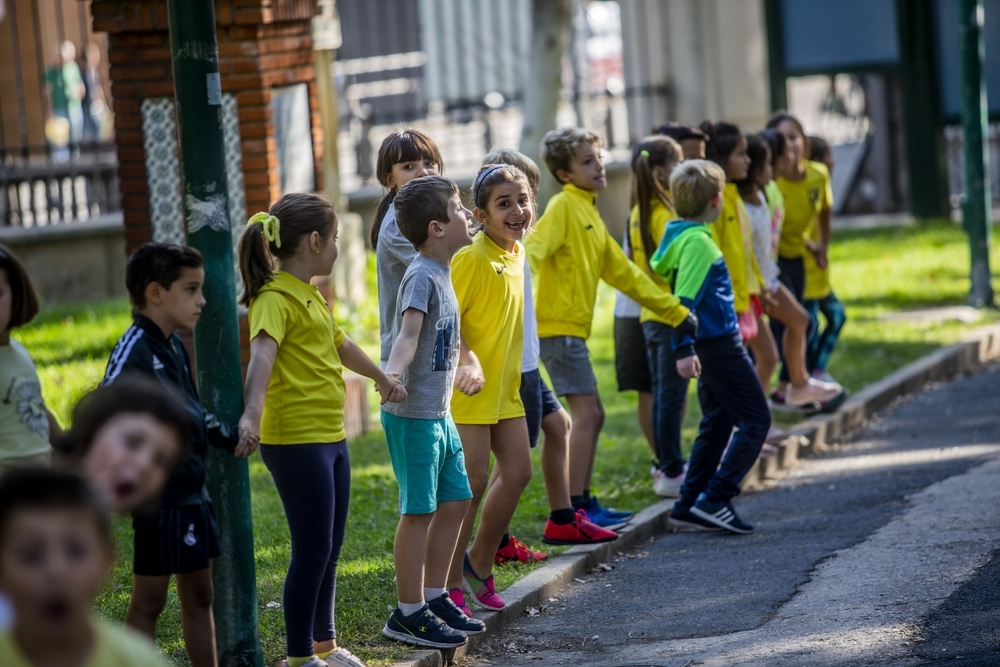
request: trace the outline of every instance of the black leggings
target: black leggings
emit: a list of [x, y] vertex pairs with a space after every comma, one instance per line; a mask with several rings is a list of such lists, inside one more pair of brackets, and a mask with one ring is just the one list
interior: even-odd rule
[[[779, 279], [792, 293], [801, 305], [804, 301], [805, 279], [804, 258], [800, 257], [790, 259], [778, 256], [777, 264], [780, 272]], [[781, 365], [779, 379], [785, 382], [789, 381], [789, 375], [786, 364], [782, 342], [785, 329], [785, 325], [775, 318], [769, 318], [770, 327], [778, 348]]]
[[345, 534], [350, 494], [350, 463], [346, 439], [332, 444], [260, 445], [261, 457], [273, 478], [285, 511], [291, 534], [291, 558], [284, 584], [283, 609], [286, 628], [287, 655], [293, 657], [313, 656], [313, 641], [327, 641], [336, 637], [334, 620], [336, 589], [336, 569]]

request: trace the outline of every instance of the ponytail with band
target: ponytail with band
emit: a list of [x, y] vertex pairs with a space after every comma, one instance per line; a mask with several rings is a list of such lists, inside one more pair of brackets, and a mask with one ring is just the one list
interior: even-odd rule
[[280, 222], [277, 217], [265, 212], [258, 212], [249, 219], [247, 223], [249, 225], [261, 222], [262, 232], [266, 240], [274, 243], [276, 247], [281, 248], [280, 227]]

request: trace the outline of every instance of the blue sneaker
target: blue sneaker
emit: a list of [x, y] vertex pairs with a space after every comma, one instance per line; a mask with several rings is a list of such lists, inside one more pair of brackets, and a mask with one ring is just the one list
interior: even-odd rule
[[394, 609], [382, 632], [387, 638], [422, 647], [448, 649], [455, 648], [467, 644], [467, 634], [451, 627], [443, 620], [431, 612], [429, 605], [425, 603], [422, 609], [409, 616], [404, 616], [398, 607]]
[[604, 509], [598, 506], [598, 511], [592, 514], [590, 509], [580, 510], [585, 512], [587, 519], [592, 523], [607, 530], [614, 531], [620, 530], [626, 526], [628, 522], [624, 520], [613, 518], [607, 515]]
[[627, 522], [631, 520], [634, 516], [634, 512], [624, 511], [619, 511], [602, 507], [599, 503], [596, 496], [590, 496], [589, 505], [583, 509], [587, 511], [589, 516], [592, 516], [594, 512], [601, 513], [612, 519]]

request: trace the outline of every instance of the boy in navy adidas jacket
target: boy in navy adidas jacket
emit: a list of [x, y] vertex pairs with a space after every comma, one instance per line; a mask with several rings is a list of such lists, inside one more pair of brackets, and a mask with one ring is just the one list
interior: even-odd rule
[[[201, 405], [191, 371], [189, 355], [177, 331], [194, 329], [205, 302], [202, 292], [204, 273], [202, 256], [196, 249], [170, 244], [146, 243], [129, 260], [126, 270], [126, 284], [134, 310], [134, 324], [125, 332], [113, 350], [102, 384], [108, 384], [129, 373], [151, 376], [183, 394], [197, 428], [189, 445], [190, 456], [178, 466], [165, 487], [159, 508], [151, 513], [134, 514], [134, 582], [126, 623], [155, 639], [156, 621], [165, 606], [170, 576], [175, 574], [182, 615], [185, 642], [193, 667], [213, 667], [217, 666], [210, 560], [219, 555], [218, 537], [213, 508], [205, 484], [208, 444], [245, 456], [251, 452], [238, 448], [238, 432], [215, 418]], [[139, 428], [125, 421], [121, 428]]]

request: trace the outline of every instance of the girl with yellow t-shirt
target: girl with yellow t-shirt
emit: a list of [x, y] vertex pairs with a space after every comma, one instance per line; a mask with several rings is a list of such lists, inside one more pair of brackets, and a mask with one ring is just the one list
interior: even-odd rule
[[[484, 609], [503, 609], [505, 602], [496, 592], [492, 570], [497, 550], [532, 473], [529, 439], [524, 407], [519, 394], [523, 345], [523, 329], [525, 250], [520, 242], [533, 220], [533, 202], [529, 183], [522, 171], [510, 165], [488, 165], [481, 169], [473, 185], [474, 217], [483, 226], [471, 245], [459, 251], [451, 262], [452, 279], [458, 301], [463, 341], [478, 357], [485, 381], [482, 390], [474, 396], [454, 393], [451, 406], [464, 450], [466, 468], [473, 497], [461, 530], [448, 581], [449, 595], [462, 607], [461, 589]], [[497, 479], [482, 501], [488, 482], [491, 451], [496, 460]], [[481, 500], [484, 508], [474, 542], [468, 546]]]
[[[785, 214], [778, 251], [778, 263], [781, 281], [786, 285], [800, 303], [804, 303], [806, 284], [806, 257], [808, 253], [820, 268], [827, 267], [827, 249], [829, 243], [833, 197], [828, 168], [824, 164], [806, 159], [809, 154], [808, 139], [799, 120], [790, 114], [780, 112], [773, 115], [766, 124], [769, 129], [776, 129], [785, 136], [790, 158], [783, 173], [777, 174], [776, 182], [784, 198]], [[787, 400], [787, 387], [789, 379], [787, 364], [782, 364], [778, 389], [771, 397], [778, 404]], [[784, 325], [772, 317], [771, 328], [776, 340], [784, 334]], [[840, 391], [833, 402], [821, 402], [825, 410], [836, 406], [846, 395]], [[808, 239], [809, 230], [814, 224], [816, 229], [815, 240]], [[828, 382], [830, 386], [839, 387], [836, 383]]]
[[329, 276], [337, 255], [337, 216], [326, 199], [310, 193], [286, 194], [266, 212], [252, 216], [239, 242], [239, 260], [244, 289], [239, 302], [249, 308], [250, 356], [245, 389], [245, 411], [239, 422], [241, 443], [260, 443], [260, 455], [273, 478], [288, 520], [291, 538], [291, 559], [285, 580], [283, 598], [288, 667], [322, 667], [328, 661], [357, 666], [361, 662], [348, 650], [337, 646], [334, 621], [336, 569], [345, 534], [350, 490], [350, 465], [344, 425], [345, 388], [343, 367], [374, 380], [383, 402], [404, 400], [406, 393], [398, 379], [387, 376], [337, 325], [323, 296], [309, 281], [316, 276]]

